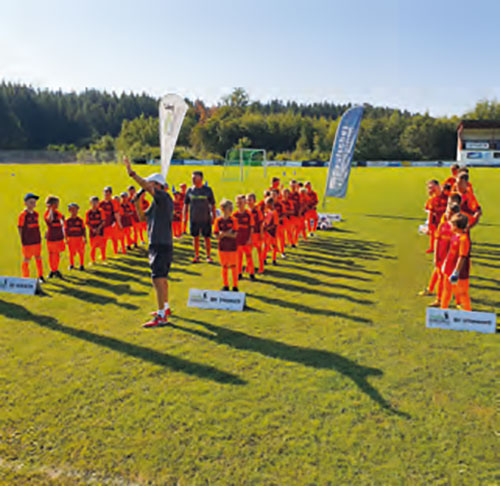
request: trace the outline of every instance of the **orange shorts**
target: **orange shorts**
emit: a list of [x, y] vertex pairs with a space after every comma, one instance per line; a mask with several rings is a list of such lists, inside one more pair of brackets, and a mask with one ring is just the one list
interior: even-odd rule
[[68, 248], [70, 252], [74, 253], [84, 251], [85, 246], [85, 242], [83, 237], [79, 236], [81, 237], [69, 237], [68, 240]]
[[90, 240], [90, 244], [91, 248], [99, 248], [103, 246], [104, 246], [104, 240], [103, 236], [98, 236], [94, 237], [91, 237]]
[[59, 253], [64, 252], [66, 248], [65, 242], [64, 240], [60, 240], [58, 241], [47, 241], [47, 246], [49, 253]]
[[41, 244], [33, 244], [35, 245], [30, 245], [22, 246], [22, 253], [24, 258], [26, 259], [30, 259], [34, 257], [40, 257], [41, 255]]
[[219, 251], [219, 259], [222, 267], [232, 267], [237, 266], [238, 262], [238, 252]]
[[107, 226], [109, 227], [105, 227], [103, 231], [103, 236], [105, 240], [110, 239], [116, 239], [116, 231], [114, 226]]
[[261, 247], [262, 243], [262, 238], [260, 233], [253, 233], [252, 236], [252, 243], [253, 247], [257, 248]]
[[306, 211], [305, 215], [306, 219], [316, 219], [318, 218], [318, 214], [316, 209]]
[[249, 245], [238, 245], [238, 250], [236, 250], [240, 253], [249, 253], [251, 254], [253, 247], [253, 245], [251, 244]]

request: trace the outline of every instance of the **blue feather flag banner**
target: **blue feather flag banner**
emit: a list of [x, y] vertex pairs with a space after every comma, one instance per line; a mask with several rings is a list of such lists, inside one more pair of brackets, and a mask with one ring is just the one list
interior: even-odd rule
[[354, 151], [357, 138], [363, 113], [363, 107], [358, 106], [350, 109], [343, 115], [338, 126], [332, 150], [332, 153], [328, 172], [324, 197], [331, 197], [344, 198], [346, 194], [348, 185]]

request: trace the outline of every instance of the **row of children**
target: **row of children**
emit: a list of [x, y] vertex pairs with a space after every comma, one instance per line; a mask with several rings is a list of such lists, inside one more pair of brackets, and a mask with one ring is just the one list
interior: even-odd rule
[[268, 254], [272, 254], [272, 264], [276, 265], [278, 252], [284, 259], [286, 246], [296, 248], [300, 236], [307, 240], [308, 235], [313, 236], [317, 228], [318, 216], [316, 209], [318, 202], [317, 194], [313, 190], [310, 182], [303, 184], [294, 180], [290, 181], [290, 188], [283, 188], [279, 178], [274, 177], [270, 188], [264, 192], [264, 199], [258, 202], [255, 194], [239, 195], [236, 199], [236, 211], [233, 212], [233, 202], [224, 198], [220, 203], [221, 215], [214, 222], [214, 233], [218, 240], [219, 259], [222, 269], [223, 290], [229, 290], [229, 270], [232, 274], [232, 291], [238, 291], [238, 281], [242, 278], [243, 262], [251, 280], [255, 280], [255, 266], [252, 253], [255, 248], [258, 259], [258, 273], [263, 273]]
[[[69, 270], [75, 269], [75, 260], [78, 255], [80, 271], [85, 269], [85, 249], [87, 242], [87, 229], [90, 242], [90, 257], [92, 264], [96, 259], [96, 251], [100, 250], [102, 260], [106, 261], [106, 252], [108, 241], [112, 241], [112, 247], [115, 254], [119, 253], [119, 248], [121, 244], [121, 253], [125, 253], [133, 247], [137, 247], [139, 240], [144, 244], [145, 223], [140, 222], [134, 204], [130, 201], [136, 194], [135, 186], [130, 186], [127, 192], [122, 192], [120, 196], [113, 196], [112, 188], [108, 186], [104, 190], [104, 195], [102, 201], [96, 196], [90, 198], [90, 207], [86, 212], [84, 221], [79, 215], [79, 205], [75, 203], [68, 204], [68, 217], [64, 216], [59, 209], [60, 201], [57, 196], [48, 196], [45, 201], [46, 208], [44, 219], [47, 229], [45, 236], [49, 258], [50, 278], [63, 278], [59, 268], [61, 254], [68, 248], [70, 265]], [[43, 263], [41, 257], [41, 236], [39, 216], [35, 209], [39, 196], [29, 192], [24, 198], [25, 208], [18, 218], [18, 229], [21, 241], [23, 257], [22, 268], [22, 277], [29, 277], [30, 273], [29, 265], [31, 258], [35, 259], [39, 280], [44, 281]], [[144, 211], [148, 208], [149, 203], [142, 195], [140, 202]]]
[[469, 180], [469, 170], [465, 167], [461, 167], [456, 164], [451, 167], [452, 175], [441, 184], [436, 180], [428, 180], [427, 187], [429, 196], [425, 208], [428, 213], [428, 229], [430, 241], [430, 246], [427, 252], [434, 255], [433, 263], [434, 267], [428, 286], [419, 295], [426, 296], [436, 294], [436, 300], [429, 305], [434, 307], [448, 308], [453, 295], [458, 309], [470, 311], [471, 307], [469, 292], [469, 281], [471, 262], [471, 230], [479, 221], [482, 211]]

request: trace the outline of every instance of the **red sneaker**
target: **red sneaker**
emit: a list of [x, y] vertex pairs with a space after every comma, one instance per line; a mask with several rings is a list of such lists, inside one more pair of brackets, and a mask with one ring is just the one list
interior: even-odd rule
[[196, 263], [194, 264], [200, 263], [200, 258], [199, 256], [195, 256], [192, 261], [192, 263]]
[[144, 326], [141, 327], [148, 328], [161, 327], [167, 325], [168, 321], [166, 317], [162, 317], [157, 315], [150, 321], [142, 325]]
[[[167, 317], [172, 315], [171, 309], [170, 308], [165, 310], [165, 316]], [[150, 313], [151, 316], [156, 317], [158, 313], [158, 311], [154, 311]]]

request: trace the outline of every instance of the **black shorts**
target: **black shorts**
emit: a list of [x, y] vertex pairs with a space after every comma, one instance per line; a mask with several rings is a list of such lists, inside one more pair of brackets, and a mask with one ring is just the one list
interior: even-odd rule
[[151, 244], [149, 247], [149, 263], [151, 270], [153, 279], [158, 278], [166, 278], [169, 273], [173, 257], [173, 247], [169, 245], [165, 245]]
[[200, 236], [200, 232], [203, 237], [211, 237], [212, 233], [212, 225], [210, 221], [205, 223], [200, 223], [190, 222], [190, 230], [191, 236], [195, 237]]

